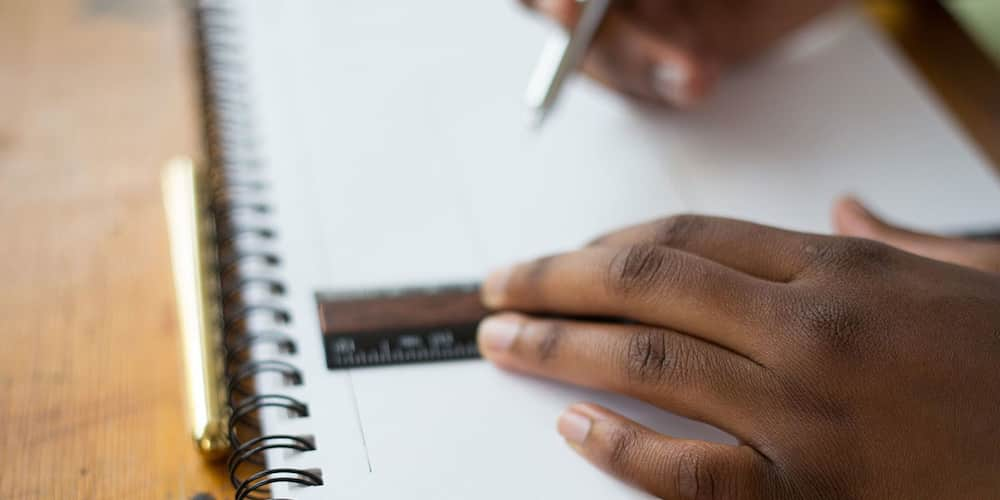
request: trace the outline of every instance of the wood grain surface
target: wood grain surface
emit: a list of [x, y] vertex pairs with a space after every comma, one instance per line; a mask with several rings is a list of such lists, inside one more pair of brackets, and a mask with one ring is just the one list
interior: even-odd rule
[[[219, 471], [201, 462], [187, 436], [176, 316], [158, 177], [163, 161], [174, 154], [200, 152], [190, 30], [180, 0], [0, 0], [0, 411], [0, 499], [74, 499], [193, 498], [203, 492], [223, 499], [230, 494]], [[868, 6], [943, 95], [961, 121], [996, 164], [1000, 164], [1000, 76], [937, 4], [924, 1], [872, 0]]]
[[75, 0], [6, 0], [0, 6], [0, 337], [0, 499], [178, 499], [206, 491], [223, 498], [223, 479], [215, 469], [204, 465], [195, 453], [187, 432], [178, 333], [158, 172], [168, 156], [199, 150], [194, 80], [192, 76], [187, 21], [178, 1]]
[[996, 169], [1000, 169], [1000, 69], [981, 47], [977, 46], [972, 39], [937, 0], [867, 0], [865, 4], [869, 13], [879, 22], [885, 32], [923, 77], [973, 141]]

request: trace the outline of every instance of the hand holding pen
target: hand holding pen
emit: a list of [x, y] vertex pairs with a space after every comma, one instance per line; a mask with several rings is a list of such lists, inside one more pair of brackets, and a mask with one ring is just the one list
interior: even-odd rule
[[[804, 0], [792, 3], [775, 0], [520, 0], [525, 4], [557, 22], [572, 33], [568, 42], [549, 44], [529, 95], [529, 103], [541, 117], [553, 107], [564, 76], [577, 68], [606, 86], [633, 97], [681, 108], [692, 107], [709, 95], [719, 74], [727, 67], [757, 55], [785, 35], [842, 0]], [[569, 71], [558, 71], [559, 66], [567, 67]]]

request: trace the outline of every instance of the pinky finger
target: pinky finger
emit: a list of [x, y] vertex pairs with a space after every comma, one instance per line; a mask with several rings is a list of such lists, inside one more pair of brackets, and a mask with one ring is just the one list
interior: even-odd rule
[[572, 447], [589, 461], [608, 473], [658, 497], [670, 499], [765, 498], [782, 495], [776, 489], [780, 482], [776, 480], [769, 461], [749, 446], [731, 446], [700, 441], [676, 439], [660, 434], [599, 406], [580, 403], [569, 408], [559, 419], [558, 430]]

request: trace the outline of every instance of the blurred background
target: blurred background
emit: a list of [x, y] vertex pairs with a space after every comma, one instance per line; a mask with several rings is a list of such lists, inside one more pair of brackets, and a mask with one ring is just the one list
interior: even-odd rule
[[971, 34], [991, 55], [995, 61], [1000, 62], [1000, 3], [992, 0], [952, 0], [946, 3], [948, 7]]

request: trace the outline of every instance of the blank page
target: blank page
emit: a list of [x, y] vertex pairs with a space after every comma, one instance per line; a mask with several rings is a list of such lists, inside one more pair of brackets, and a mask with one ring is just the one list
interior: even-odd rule
[[277, 489], [276, 494], [297, 498], [488, 498], [620, 498], [640, 494], [599, 472], [574, 454], [555, 431], [556, 417], [572, 401], [595, 400], [671, 435], [734, 442], [726, 433], [624, 398], [500, 372], [482, 360], [335, 371], [326, 368], [316, 310], [316, 293], [479, 279], [489, 268], [535, 255], [572, 249], [607, 229], [681, 211], [708, 211], [814, 231], [827, 231], [829, 201], [844, 188], [866, 195], [893, 217], [922, 226], [952, 228], [982, 225], [1000, 215], [1000, 193], [987, 168], [854, 10], [833, 15], [756, 67], [735, 73], [705, 110], [678, 114], [631, 102], [581, 78], [571, 80], [554, 115], [541, 130], [529, 130], [521, 97], [549, 28], [508, 0], [485, 1], [255, 0], [240, 4], [248, 54], [256, 142], [272, 177], [294, 329], [306, 385], [280, 389], [310, 403], [309, 419], [268, 413], [264, 422], [267, 432], [314, 435], [319, 451], [294, 455], [272, 454], [271, 464], [322, 469], [326, 487]]

